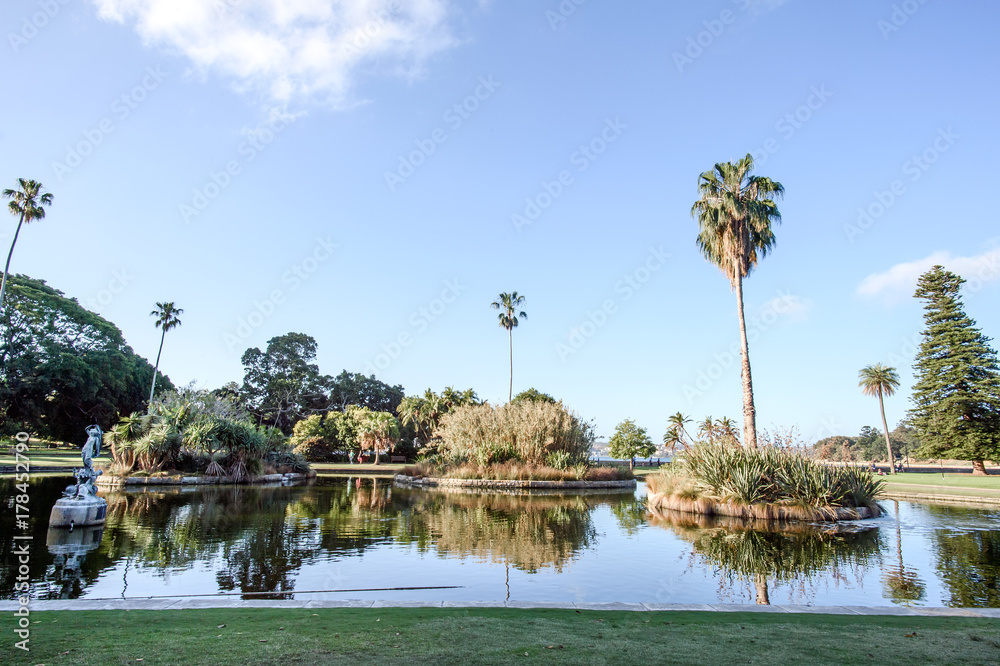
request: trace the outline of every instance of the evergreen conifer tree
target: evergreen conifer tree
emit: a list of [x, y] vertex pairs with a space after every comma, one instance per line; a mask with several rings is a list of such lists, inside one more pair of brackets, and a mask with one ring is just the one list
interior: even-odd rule
[[909, 419], [916, 429], [921, 445], [917, 453], [924, 457], [972, 460], [975, 474], [985, 474], [983, 460], [1000, 460], [1000, 371], [996, 351], [990, 347], [990, 339], [977, 330], [975, 322], [965, 314], [959, 291], [966, 280], [938, 265], [919, 277], [915, 298], [924, 299], [924, 318], [926, 326], [914, 366], [916, 376]]

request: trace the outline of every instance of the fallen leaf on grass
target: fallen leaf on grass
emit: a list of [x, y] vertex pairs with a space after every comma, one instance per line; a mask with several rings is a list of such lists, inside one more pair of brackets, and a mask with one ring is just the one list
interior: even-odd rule
[[910, 634], [905, 634], [904, 637], [912, 638], [917, 636], [917, 632], [914, 632]]

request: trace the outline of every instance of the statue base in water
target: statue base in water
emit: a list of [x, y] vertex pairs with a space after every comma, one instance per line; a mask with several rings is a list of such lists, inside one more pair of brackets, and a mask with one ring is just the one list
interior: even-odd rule
[[71, 528], [104, 524], [106, 520], [107, 504], [106, 500], [92, 495], [83, 495], [76, 497], [65, 497], [57, 500], [50, 514], [49, 527], [67, 527]]

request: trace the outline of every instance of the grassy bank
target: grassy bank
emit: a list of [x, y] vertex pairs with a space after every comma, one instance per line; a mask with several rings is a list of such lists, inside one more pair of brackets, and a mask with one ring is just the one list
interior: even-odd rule
[[907, 472], [882, 477], [888, 485], [917, 486], [933, 486], [945, 489], [971, 489], [990, 490], [1000, 492], [1000, 476], [973, 476], [969, 474], [960, 474], [950, 473], [943, 474]]
[[355, 663], [621, 663], [900, 664], [933, 663], [992, 664], [1000, 662], [1000, 622], [990, 619], [690, 612], [651, 613], [550, 610], [476, 609], [208, 609], [204, 610], [39, 612], [31, 614], [31, 652], [19, 654], [8, 643], [8, 657], [26, 664], [132, 664], [146, 666], [165, 664]]
[[[81, 449], [56, 449], [32, 448], [22, 455], [21, 461], [26, 455], [32, 467], [65, 467], [69, 468], [82, 466]], [[15, 456], [9, 453], [5, 446], [0, 454], [0, 465], [15, 465]], [[104, 458], [97, 458], [94, 462], [99, 463], [107, 460]]]

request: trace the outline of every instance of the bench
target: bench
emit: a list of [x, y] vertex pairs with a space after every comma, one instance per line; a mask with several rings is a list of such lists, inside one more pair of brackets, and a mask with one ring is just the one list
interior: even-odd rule
[[390, 463], [405, 463], [406, 461], [406, 457], [404, 456], [390, 456]]

